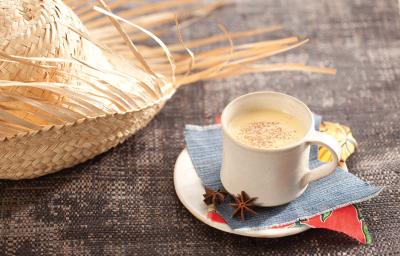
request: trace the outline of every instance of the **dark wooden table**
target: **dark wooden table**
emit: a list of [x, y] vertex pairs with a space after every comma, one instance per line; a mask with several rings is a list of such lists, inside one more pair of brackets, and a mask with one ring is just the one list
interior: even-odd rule
[[[315, 65], [335, 66], [339, 73], [335, 76], [289, 72], [249, 75], [218, 81], [211, 81], [188, 86], [179, 91], [150, 125], [120, 146], [86, 163], [65, 171], [37, 179], [16, 182], [0, 181], [0, 255], [26, 254], [113, 255], [123, 254], [137, 255], [310, 255], [400, 255], [400, 187], [399, 183], [400, 149], [400, 24], [398, 2], [393, 0], [327, 0], [323, 1], [307, 0], [247, 0], [218, 11], [185, 33], [186, 38], [205, 36], [218, 32], [216, 23], [224, 23], [230, 31], [234, 31], [282, 23], [286, 29], [257, 39], [294, 35], [308, 36], [312, 41], [300, 49], [271, 58], [269, 62], [304, 62]], [[387, 187], [379, 197], [361, 204], [361, 208], [372, 234], [374, 242], [371, 246], [360, 245], [346, 236], [326, 230], [313, 230], [291, 237], [276, 239], [258, 239], [235, 236], [214, 230], [198, 221], [180, 204], [173, 187], [173, 169], [175, 160], [184, 146], [182, 129], [186, 123], [209, 124], [230, 100], [239, 95], [258, 90], [276, 90], [296, 96], [308, 104], [313, 111], [323, 115], [326, 120], [337, 121], [351, 127], [360, 149], [348, 162], [349, 170], [359, 177], [374, 184]]]

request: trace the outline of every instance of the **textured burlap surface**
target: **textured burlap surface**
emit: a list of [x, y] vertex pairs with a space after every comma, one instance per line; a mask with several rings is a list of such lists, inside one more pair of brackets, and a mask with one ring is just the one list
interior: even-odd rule
[[[270, 62], [293, 62], [304, 61], [310, 64], [335, 66], [339, 73], [335, 76], [291, 72], [250, 75], [218, 81], [205, 82], [186, 87], [179, 91], [156, 118], [144, 129], [118, 147], [90, 161], [59, 173], [32, 180], [18, 181], [0, 181], [0, 255], [50, 255], [59, 254], [82, 255], [250, 255], [376, 255], [400, 255], [400, 217], [400, 186], [399, 182], [400, 158], [400, 86], [400, 22], [398, 4], [395, 0], [379, 1], [372, 0], [354, 1], [340, 0], [336, 1], [292, 0], [283, 1], [263, 0], [252, 1], [248, 0], [218, 11], [208, 18], [194, 25], [194, 29], [184, 30], [186, 39], [218, 33], [216, 23], [224, 23], [231, 32], [271, 24], [282, 24], [287, 28], [264, 37], [273, 38], [283, 35], [302, 35], [311, 37], [311, 42], [300, 49], [272, 58]], [[228, 102], [236, 96], [258, 90], [275, 90], [291, 94], [306, 102], [314, 112], [323, 115], [326, 120], [337, 121], [351, 127], [360, 149], [348, 162], [349, 169], [359, 177], [376, 185], [386, 187], [379, 197], [360, 205], [374, 240], [373, 246], [362, 246], [343, 235], [325, 230], [313, 230], [291, 237], [276, 239], [255, 239], [226, 234], [199, 223], [180, 203], [173, 188], [173, 169], [176, 158], [184, 146], [183, 131], [185, 123], [210, 124]], [[175, 40], [173, 36], [166, 40]]]

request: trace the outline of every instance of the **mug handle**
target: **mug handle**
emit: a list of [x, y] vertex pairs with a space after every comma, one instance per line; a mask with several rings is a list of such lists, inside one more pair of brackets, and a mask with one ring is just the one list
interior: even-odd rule
[[321, 146], [325, 146], [330, 151], [332, 155], [333, 161], [329, 162], [311, 170], [307, 170], [302, 179], [302, 185], [305, 186], [311, 182], [327, 176], [331, 174], [336, 168], [339, 162], [341, 154], [341, 148], [339, 144], [335, 138], [329, 135], [316, 131], [314, 131], [311, 136], [306, 139], [306, 143], [311, 144], [316, 144]]

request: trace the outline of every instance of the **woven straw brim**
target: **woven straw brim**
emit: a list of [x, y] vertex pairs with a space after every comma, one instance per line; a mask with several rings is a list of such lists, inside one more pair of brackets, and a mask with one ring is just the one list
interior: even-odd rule
[[[259, 60], [292, 49], [306, 42], [293, 37], [234, 46], [232, 39], [266, 33], [277, 30], [279, 26], [249, 31], [230, 33], [221, 25], [222, 35], [185, 42], [177, 26], [178, 44], [166, 46], [157, 36], [171, 30], [161, 27], [171, 22], [178, 24], [175, 11], [169, 9], [176, 7], [188, 7], [183, 11], [178, 11], [179, 16], [188, 20], [185, 26], [207, 15], [214, 10], [226, 4], [223, 0], [201, 6], [192, 0], [174, 0], [140, 5], [136, 8], [123, 8], [128, 1], [118, 0], [107, 3], [100, 0], [93, 10], [93, 2], [50, 0], [11, 0], [6, 3], [8, 8], [0, 9], [1, 36], [0, 43], [0, 147], [0, 178], [5, 179], [35, 178], [85, 161], [112, 148], [140, 129], [147, 125], [179, 87], [199, 80], [220, 78], [253, 72], [264, 72], [284, 70], [295, 70], [334, 73], [333, 69], [318, 67], [309, 67], [302, 64], [253, 64]], [[195, 57], [190, 49], [222, 41], [226, 41], [228, 46], [198, 52]], [[152, 39], [160, 46], [154, 47], [133, 44], [132, 38], [137, 41]], [[142, 27], [151, 28], [156, 32], [152, 33]]]
[[41, 130], [36, 133], [14, 138], [10, 140], [6, 140], [0, 143], [0, 148], [2, 155], [0, 173], [0, 178], [5, 179], [12, 179], [16, 180], [21, 179], [34, 178], [58, 171], [65, 168], [73, 166], [92, 158], [108, 150], [122, 142], [131, 135], [146, 125], [158, 112], [163, 104], [158, 104], [151, 107], [138, 111], [122, 114], [107, 115], [107, 116], [89, 119], [83, 119], [73, 124], [69, 124], [60, 126], [54, 126], [47, 130]]

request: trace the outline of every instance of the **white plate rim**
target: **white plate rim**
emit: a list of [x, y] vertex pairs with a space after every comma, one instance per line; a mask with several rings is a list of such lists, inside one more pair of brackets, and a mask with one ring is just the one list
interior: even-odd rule
[[[294, 227], [276, 228], [270, 228], [254, 230], [246, 229], [231, 229], [227, 224], [215, 222], [211, 220], [207, 217], [208, 212], [207, 207], [202, 201], [202, 190], [204, 193], [204, 188], [199, 177], [198, 177], [186, 148], [185, 147], [180, 153], [176, 161], [174, 169], [174, 185], [176, 193], [180, 201], [191, 214], [200, 221], [216, 229], [226, 232], [243, 236], [263, 238], [276, 238], [299, 234], [311, 228], [307, 226]], [[197, 200], [189, 200], [191, 193], [195, 193]], [[197, 189], [197, 193], [192, 191]]]

